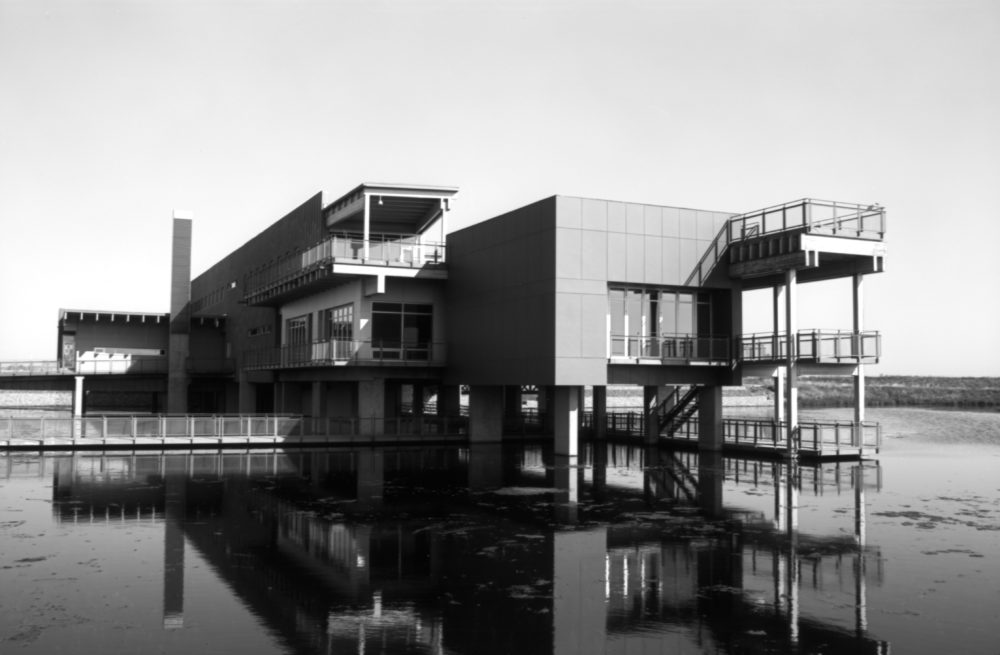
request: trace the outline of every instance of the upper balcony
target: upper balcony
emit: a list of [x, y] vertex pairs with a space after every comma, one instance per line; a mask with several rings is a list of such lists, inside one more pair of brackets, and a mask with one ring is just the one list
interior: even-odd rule
[[400, 366], [439, 367], [445, 365], [445, 344], [441, 342], [378, 341], [343, 339], [325, 339], [302, 344], [288, 345], [253, 350], [245, 352], [243, 365], [245, 369], [278, 369], [339, 366]]
[[339, 198], [322, 210], [322, 223], [326, 238], [304, 250], [284, 257], [248, 274], [244, 281], [243, 301], [252, 305], [277, 305], [293, 298], [311, 294], [350, 278], [367, 277], [375, 280], [380, 289], [386, 277], [415, 277], [446, 279], [445, 257], [446, 223], [451, 198], [458, 190], [453, 187], [364, 183]]
[[444, 242], [427, 242], [419, 235], [385, 234], [370, 234], [367, 239], [357, 233], [332, 236], [307, 250], [284, 258], [266, 267], [248, 274], [245, 279], [243, 300], [248, 304], [255, 305], [277, 304], [291, 298], [315, 292], [347, 276], [375, 276], [426, 277], [442, 279], [446, 278]]
[[609, 342], [610, 352], [609, 362], [613, 364], [699, 365], [726, 365], [730, 363], [730, 338], [726, 336], [700, 336], [685, 334], [675, 334], [652, 336], [646, 336], [611, 334]]
[[870, 272], [880, 272], [885, 254], [884, 237], [886, 230], [885, 208], [877, 204], [868, 205], [811, 199], [802, 199], [733, 217], [719, 233], [687, 280], [688, 286], [703, 286], [712, 274], [720, 270], [719, 263], [725, 259], [729, 277], [751, 280], [746, 288], [757, 286], [753, 279], [777, 274], [789, 268], [806, 269], [803, 279], [826, 279], [843, 275], [859, 266], [867, 266]]

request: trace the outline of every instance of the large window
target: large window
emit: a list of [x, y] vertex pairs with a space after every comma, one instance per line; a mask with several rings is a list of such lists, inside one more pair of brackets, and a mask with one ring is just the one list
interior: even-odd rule
[[300, 316], [287, 319], [286, 324], [286, 344], [291, 346], [304, 345], [309, 343], [311, 339], [311, 315], [307, 314]]
[[392, 303], [376, 302], [372, 304], [372, 348], [375, 358], [422, 360], [430, 359], [430, 351], [432, 340], [433, 306], [428, 304]]
[[343, 340], [348, 341], [353, 339], [353, 305], [351, 303], [324, 310], [321, 315], [321, 326], [323, 333], [323, 338], [327, 340]]
[[696, 337], [709, 335], [711, 331], [710, 299], [707, 293], [693, 293], [679, 290], [633, 287], [611, 287], [609, 292], [611, 356], [671, 358], [691, 358], [693, 350], [696, 346]]
[[356, 349], [353, 342], [354, 330], [354, 319], [353, 304], [350, 303], [324, 310], [320, 314], [320, 327], [324, 341], [322, 345], [322, 359], [331, 360], [345, 360], [350, 358], [354, 353]]

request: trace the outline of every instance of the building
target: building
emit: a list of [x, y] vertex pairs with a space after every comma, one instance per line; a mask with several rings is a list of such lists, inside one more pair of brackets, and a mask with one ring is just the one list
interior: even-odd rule
[[[712, 449], [721, 445], [721, 389], [748, 376], [773, 376], [784, 400], [776, 402], [775, 415], [792, 435], [798, 428], [795, 384], [800, 374], [823, 372], [850, 375], [856, 380], [856, 424], [864, 421], [864, 365], [879, 360], [880, 335], [863, 327], [863, 279], [884, 269], [885, 210], [880, 206], [805, 200], [742, 214], [560, 196], [553, 196], [449, 234], [447, 220], [455, 187], [364, 183], [327, 204], [318, 193], [194, 279], [190, 280], [191, 217], [175, 214], [174, 260], [168, 345], [167, 406], [171, 412], [283, 413], [352, 418], [361, 433], [390, 431], [393, 417], [424, 414], [426, 401], [434, 399], [439, 415], [459, 413], [459, 387], [468, 386], [469, 438], [475, 440], [499, 440], [505, 414], [520, 412], [522, 387], [537, 387], [560, 454], [575, 455], [584, 387], [593, 387], [594, 425], [603, 425], [607, 385], [643, 386], [649, 439], [698, 410], [702, 447]], [[845, 277], [853, 284], [852, 331], [840, 332], [798, 324], [795, 307], [803, 283]], [[742, 334], [742, 291], [773, 288], [775, 328], [763, 336]], [[67, 332], [61, 329], [61, 348], [67, 348]]]

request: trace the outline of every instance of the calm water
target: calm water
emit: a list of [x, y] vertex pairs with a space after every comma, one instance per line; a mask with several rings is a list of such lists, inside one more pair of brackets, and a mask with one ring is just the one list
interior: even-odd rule
[[778, 653], [1000, 653], [1000, 414], [906, 410], [871, 411], [884, 426], [886, 445], [878, 461], [800, 467], [615, 446], [589, 451], [575, 470], [536, 446], [164, 455], [100, 454], [0, 456], [0, 653]]

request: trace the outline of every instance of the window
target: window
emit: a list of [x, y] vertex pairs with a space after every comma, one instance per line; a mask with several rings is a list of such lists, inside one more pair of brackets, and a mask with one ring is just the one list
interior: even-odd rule
[[286, 321], [286, 344], [291, 346], [308, 344], [311, 340], [310, 329], [310, 314], [300, 316], [291, 318]]
[[433, 306], [429, 304], [418, 304], [374, 302], [372, 306], [372, 346], [374, 357], [381, 359], [396, 359], [425, 360], [430, 359], [430, 348], [432, 340]]
[[610, 354], [615, 356], [691, 359], [697, 336], [707, 336], [711, 334], [710, 296], [706, 293], [693, 293], [667, 289], [633, 288], [609, 288], [610, 333]]
[[353, 340], [354, 331], [353, 314], [353, 304], [348, 303], [340, 306], [323, 310], [320, 317], [320, 326], [325, 342], [321, 359], [345, 360], [350, 358], [355, 351]]
[[353, 340], [353, 305], [351, 303], [324, 310], [321, 317], [321, 326], [323, 334], [323, 338], [329, 340]]

